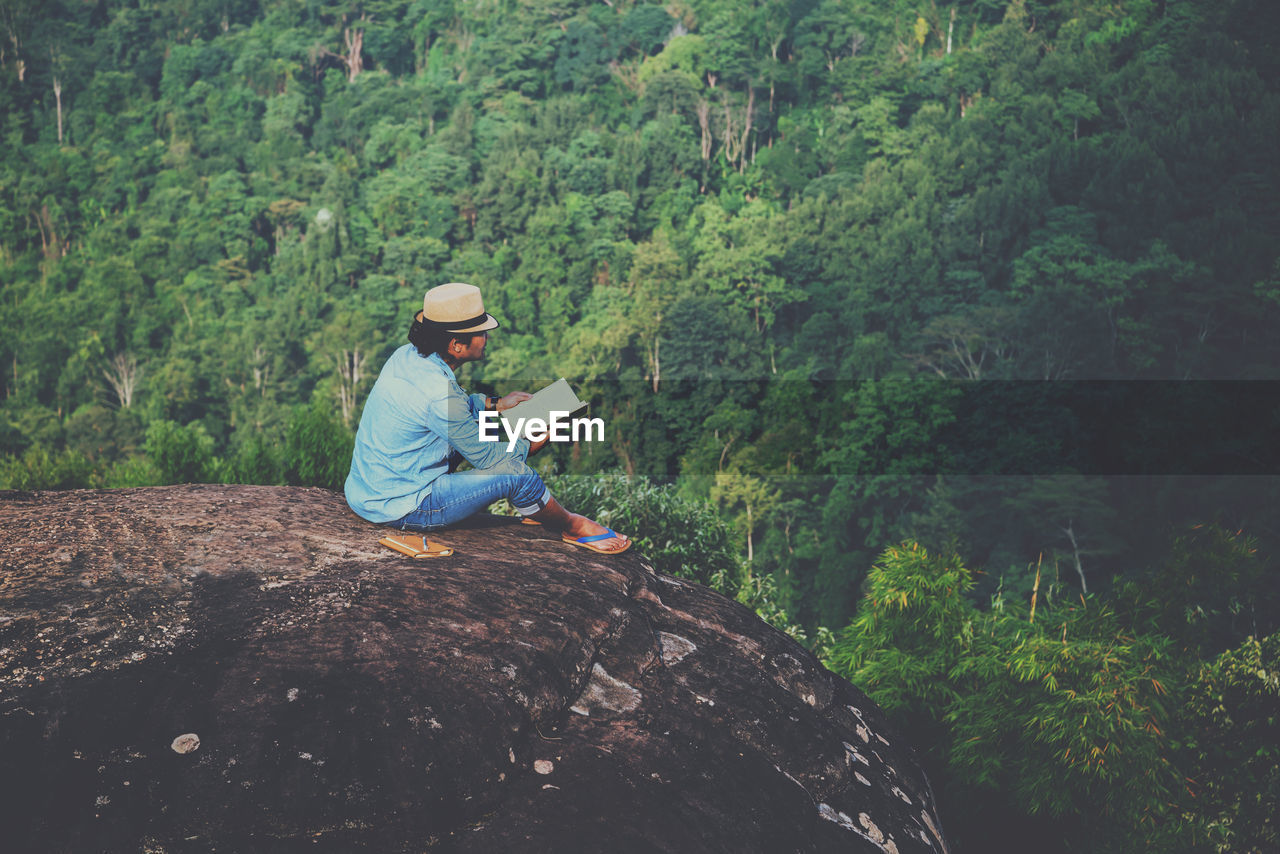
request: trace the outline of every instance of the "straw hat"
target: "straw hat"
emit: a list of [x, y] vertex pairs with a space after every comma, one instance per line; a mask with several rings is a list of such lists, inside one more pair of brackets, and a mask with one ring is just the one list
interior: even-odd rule
[[492, 316], [486, 313], [479, 288], [469, 284], [455, 282], [441, 285], [427, 291], [424, 298], [422, 318], [444, 332], [468, 333], [479, 332], [496, 328], [499, 324]]

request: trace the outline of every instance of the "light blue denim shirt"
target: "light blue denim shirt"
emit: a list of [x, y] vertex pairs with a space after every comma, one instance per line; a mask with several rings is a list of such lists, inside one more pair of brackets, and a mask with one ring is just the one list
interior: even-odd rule
[[418, 508], [430, 492], [432, 481], [449, 471], [451, 462], [464, 457], [476, 470], [489, 468], [514, 457], [524, 462], [529, 454], [529, 442], [521, 438], [511, 452], [506, 451], [507, 441], [481, 442], [477, 414], [485, 408], [485, 397], [479, 394], [466, 395], [449, 366], [436, 354], [423, 358], [411, 343], [398, 348], [386, 361], [366, 402], [356, 436], [350, 472], [343, 488], [351, 510], [375, 524], [396, 521]]

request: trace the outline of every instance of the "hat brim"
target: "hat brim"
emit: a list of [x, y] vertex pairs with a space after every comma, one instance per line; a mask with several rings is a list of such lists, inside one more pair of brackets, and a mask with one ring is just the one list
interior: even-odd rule
[[485, 319], [478, 324], [458, 329], [445, 327], [444, 331], [451, 333], [472, 333], [490, 330], [498, 327], [499, 323], [493, 316], [486, 313]]

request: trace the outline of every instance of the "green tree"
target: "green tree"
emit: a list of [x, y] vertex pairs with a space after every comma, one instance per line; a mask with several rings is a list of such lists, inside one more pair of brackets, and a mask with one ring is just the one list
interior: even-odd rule
[[767, 482], [762, 479], [732, 471], [717, 473], [710, 494], [711, 501], [724, 510], [733, 511], [740, 507], [742, 511], [735, 516], [735, 527], [745, 534], [746, 548], [746, 557], [748, 564], [754, 562], [754, 540], [756, 532], [778, 501], [778, 495], [769, 489]]
[[[839, 636], [830, 661], [837, 671], [864, 687], [888, 713], [900, 716], [923, 745], [956, 812], [948, 828], [967, 845], [1002, 848], [1025, 845], [1051, 822], [1055, 835], [1094, 850], [1124, 851], [1146, 848], [1170, 817], [1182, 786], [1165, 735], [1173, 716], [1166, 697], [1174, 683], [1168, 640], [1157, 634], [1135, 632], [1098, 600], [1046, 601], [1036, 584], [1029, 604], [995, 597], [988, 611], [979, 611], [964, 594], [973, 587], [972, 573], [954, 554], [932, 554], [912, 543], [886, 550], [868, 577], [868, 593], [854, 621]], [[1075, 820], [1088, 813], [1090, 823]]]
[[328, 324], [309, 339], [308, 345], [313, 361], [323, 364], [328, 375], [321, 382], [323, 394], [331, 400], [336, 399], [342, 424], [349, 429], [354, 429], [353, 422], [363, 396], [371, 386], [375, 376], [371, 360], [375, 350], [375, 336], [372, 322], [367, 312], [348, 309], [343, 309], [336, 312]]

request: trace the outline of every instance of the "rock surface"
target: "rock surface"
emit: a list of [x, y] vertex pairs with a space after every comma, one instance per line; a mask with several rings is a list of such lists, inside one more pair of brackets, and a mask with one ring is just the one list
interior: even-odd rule
[[329, 851], [586, 852], [947, 852], [927, 782], [912, 756], [865, 694], [823, 669], [808, 652], [739, 605], [696, 585], [653, 574], [639, 553], [607, 558], [563, 544], [544, 530], [486, 516], [434, 538], [456, 547], [453, 557], [413, 560], [376, 545], [380, 530], [352, 516], [340, 496], [323, 490], [240, 486], [180, 486], [135, 490], [0, 494], [0, 817], [8, 851], [253, 852]]

